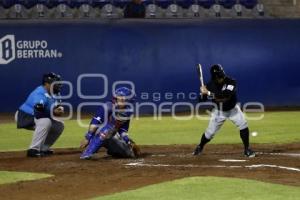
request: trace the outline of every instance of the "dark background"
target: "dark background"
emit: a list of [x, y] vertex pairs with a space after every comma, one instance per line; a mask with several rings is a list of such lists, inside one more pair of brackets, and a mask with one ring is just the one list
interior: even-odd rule
[[[138, 103], [141, 92], [153, 93], [158, 92], [188, 93], [193, 92], [199, 92], [199, 81], [196, 74], [195, 64], [200, 62], [203, 66], [205, 80], [209, 81], [209, 65], [216, 63], [222, 64], [227, 74], [235, 78], [238, 82], [239, 101], [243, 102], [256, 101], [262, 102], [267, 106], [300, 106], [300, 20], [234, 20], [207, 20], [203, 21], [187, 20], [119, 20], [95, 22], [36, 22], [32, 21], [28, 22], [0, 22], [0, 38], [8, 34], [14, 34], [17, 40], [47, 40], [49, 49], [57, 49], [63, 53], [63, 57], [58, 59], [17, 59], [6, 65], [0, 65], [0, 79], [1, 93], [0, 112], [10, 112], [15, 111], [33, 89], [41, 83], [41, 77], [43, 73], [51, 71], [61, 74], [64, 80], [71, 81], [74, 85], [74, 94], [71, 99], [65, 100], [76, 106], [80, 103], [89, 101], [80, 99], [77, 95], [76, 88], [76, 82], [79, 75], [83, 73], [99, 73], [107, 75], [109, 86], [108, 98], [91, 101], [105, 101], [111, 98], [111, 84], [117, 80], [129, 80], [135, 83]], [[103, 85], [102, 81], [95, 79], [85, 80], [81, 90], [86, 94], [101, 94]], [[184, 101], [197, 102], [187, 99]], [[173, 98], [174, 102], [179, 101]]]

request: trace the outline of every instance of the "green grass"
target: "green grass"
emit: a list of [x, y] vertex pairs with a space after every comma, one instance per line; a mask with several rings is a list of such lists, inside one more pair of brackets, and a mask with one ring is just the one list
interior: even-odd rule
[[[177, 121], [169, 117], [163, 117], [163, 119], [155, 121], [151, 118], [143, 118], [133, 122], [132, 130], [132, 134], [138, 143], [145, 144], [194, 144], [198, 142], [202, 134], [205, 130], [208, 124], [208, 120], [205, 121], [194, 118], [192, 120], [184, 121]], [[300, 142], [300, 125], [297, 119], [300, 119], [300, 112], [267, 112], [262, 120], [255, 121], [253, 120], [248, 120], [250, 132], [254, 131], [258, 132], [258, 136], [250, 138], [253, 143], [281, 143]], [[229, 121], [227, 121], [212, 141], [211, 143], [220, 144], [226, 144], [241, 143], [239, 132], [233, 124]], [[249, 115], [253, 117], [259, 115]]]
[[[131, 137], [139, 144], [146, 145], [151, 145], [155, 144], [159, 145], [176, 144], [197, 144], [201, 135], [208, 125], [208, 121], [198, 120], [195, 116], [192, 120], [184, 121], [175, 120], [170, 117], [163, 117], [162, 120], [154, 120], [153, 117], [144, 117], [137, 120], [133, 120], [131, 124], [130, 133]], [[258, 131], [258, 136], [250, 138], [252, 143], [285, 143], [300, 142], [300, 123], [299, 125], [300, 112], [266, 112], [265, 116], [262, 120], [256, 121], [249, 120], [250, 131]], [[8, 124], [0, 124], [0, 151], [17, 150], [21, 150], [26, 149], [31, 141], [32, 134], [31, 131], [23, 130], [17, 130], [14, 123], [10, 123]], [[75, 120], [65, 121], [65, 130], [63, 134], [55, 145], [54, 148], [63, 147], [78, 147], [80, 141], [86, 131], [86, 128], [80, 128]], [[228, 144], [241, 143], [239, 136], [239, 132], [231, 122], [227, 121], [211, 143], [218, 144]], [[89, 119], [84, 122], [88, 123]]]
[[0, 171], [0, 184], [4, 184], [13, 183], [21, 181], [26, 181], [39, 179], [51, 177], [53, 175], [48, 174], [36, 173], [18, 172]]
[[189, 200], [214, 200], [218, 199], [227, 200], [281, 200], [295, 200], [299, 199], [300, 193], [299, 187], [286, 186], [277, 184], [266, 183], [258, 181], [232, 178], [210, 177], [189, 177], [191, 178], [186, 178], [168, 182], [152, 185], [137, 189], [111, 195], [99, 197], [92, 200], [131, 200], [135, 199], [156, 200], [156, 199], [163, 200], [176, 200], [180, 199]]

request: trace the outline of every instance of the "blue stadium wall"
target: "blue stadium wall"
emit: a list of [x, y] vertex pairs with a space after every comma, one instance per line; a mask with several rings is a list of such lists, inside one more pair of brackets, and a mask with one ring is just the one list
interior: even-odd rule
[[[239, 102], [259, 101], [269, 106], [300, 106], [300, 20], [207, 20], [203, 21], [185, 20], [178, 21], [168, 20], [112, 20], [114, 21], [90, 22], [36, 22], [32, 21], [22, 22], [11, 21], [0, 22], [0, 36], [1, 42], [0, 59], [5, 60], [15, 52], [15, 56], [8, 64], [0, 64], [0, 75], [1, 97], [0, 112], [13, 112], [25, 100], [30, 91], [40, 84], [42, 74], [51, 71], [61, 74], [64, 80], [74, 83], [74, 95], [67, 101], [75, 105], [89, 100], [79, 98], [76, 91], [76, 82], [79, 75], [85, 73], [105, 74], [108, 78], [109, 88], [115, 80], [129, 80], [135, 84], [138, 100], [141, 101], [141, 93], [149, 93], [149, 99], [155, 102], [152, 97], [153, 93], [157, 97], [157, 92], [162, 93], [162, 101], [164, 92], [171, 92], [175, 94], [183, 92], [187, 95], [199, 91], [199, 82], [195, 70], [195, 63], [202, 63], [205, 81], [209, 80], [209, 66], [214, 63], [219, 63], [223, 65], [227, 74], [235, 78], [238, 82]], [[99, 79], [84, 79], [82, 88], [82, 92], [89, 95], [101, 93], [103, 84]], [[47, 47], [32, 47], [32, 50], [51, 50], [55, 51], [51, 58], [46, 55], [28, 55], [28, 47], [24, 47], [24, 42], [42, 41], [47, 42]], [[10, 43], [6, 44], [3, 38], [7, 35], [13, 35], [15, 44]], [[183, 101], [182, 96], [178, 100], [176, 96], [169, 101]], [[186, 97], [186, 101], [194, 103], [197, 101]], [[98, 100], [103, 102], [111, 97]]]

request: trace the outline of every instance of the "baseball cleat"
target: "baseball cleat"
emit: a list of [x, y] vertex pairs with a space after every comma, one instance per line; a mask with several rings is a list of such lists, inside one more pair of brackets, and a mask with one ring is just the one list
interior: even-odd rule
[[54, 154], [54, 151], [50, 149], [49, 149], [45, 151], [43, 151], [41, 152], [45, 155], [43, 156], [49, 156]]
[[27, 152], [27, 157], [43, 157], [44, 155], [44, 153], [39, 151], [35, 149], [28, 149]]
[[252, 158], [256, 156], [255, 152], [250, 149], [248, 149], [244, 151], [244, 155], [249, 158]]
[[86, 150], [81, 154], [80, 159], [83, 160], [90, 160], [92, 157], [93, 153], [92, 153], [87, 150]]
[[92, 155], [83, 155], [79, 157], [81, 158], [79, 159], [84, 160], [90, 160], [92, 157]]
[[203, 149], [198, 145], [197, 146], [193, 153], [194, 156], [200, 155]]

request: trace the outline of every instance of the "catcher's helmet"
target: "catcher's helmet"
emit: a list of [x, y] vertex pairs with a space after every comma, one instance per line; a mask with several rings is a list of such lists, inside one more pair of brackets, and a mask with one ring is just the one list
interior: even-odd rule
[[134, 102], [135, 100], [135, 95], [134, 91], [126, 87], [121, 87], [116, 89], [113, 95], [113, 102], [117, 103], [117, 98], [120, 97], [124, 97], [125, 102], [127, 103], [124, 110], [118, 110], [114, 113], [118, 120], [122, 121], [122, 119], [124, 119], [128, 120], [133, 113], [133, 108], [129, 104]]
[[219, 64], [214, 64], [213, 66], [212, 64], [210, 71], [212, 79], [215, 80], [221, 78], [225, 78], [225, 73], [221, 65]]
[[135, 98], [135, 94], [134, 91], [133, 91], [130, 89], [126, 87], [119, 87], [121, 88], [117, 88], [114, 93], [113, 95], [114, 99], [118, 97], [125, 97], [125, 101], [130, 103], [134, 102]]
[[[61, 81], [61, 76], [57, 74], [53, 73], [55, 72], [49, 72], [51, 73], [44, 74], [43, 77], [42, 84], [45, 85], [43, 84], [47, 83], [51, 84], [56, 81]], [[55, 84], [53, 88], [53, 90], [54, 94], [58, 94], [60, 92], [62, 85], [60, 84]]]

